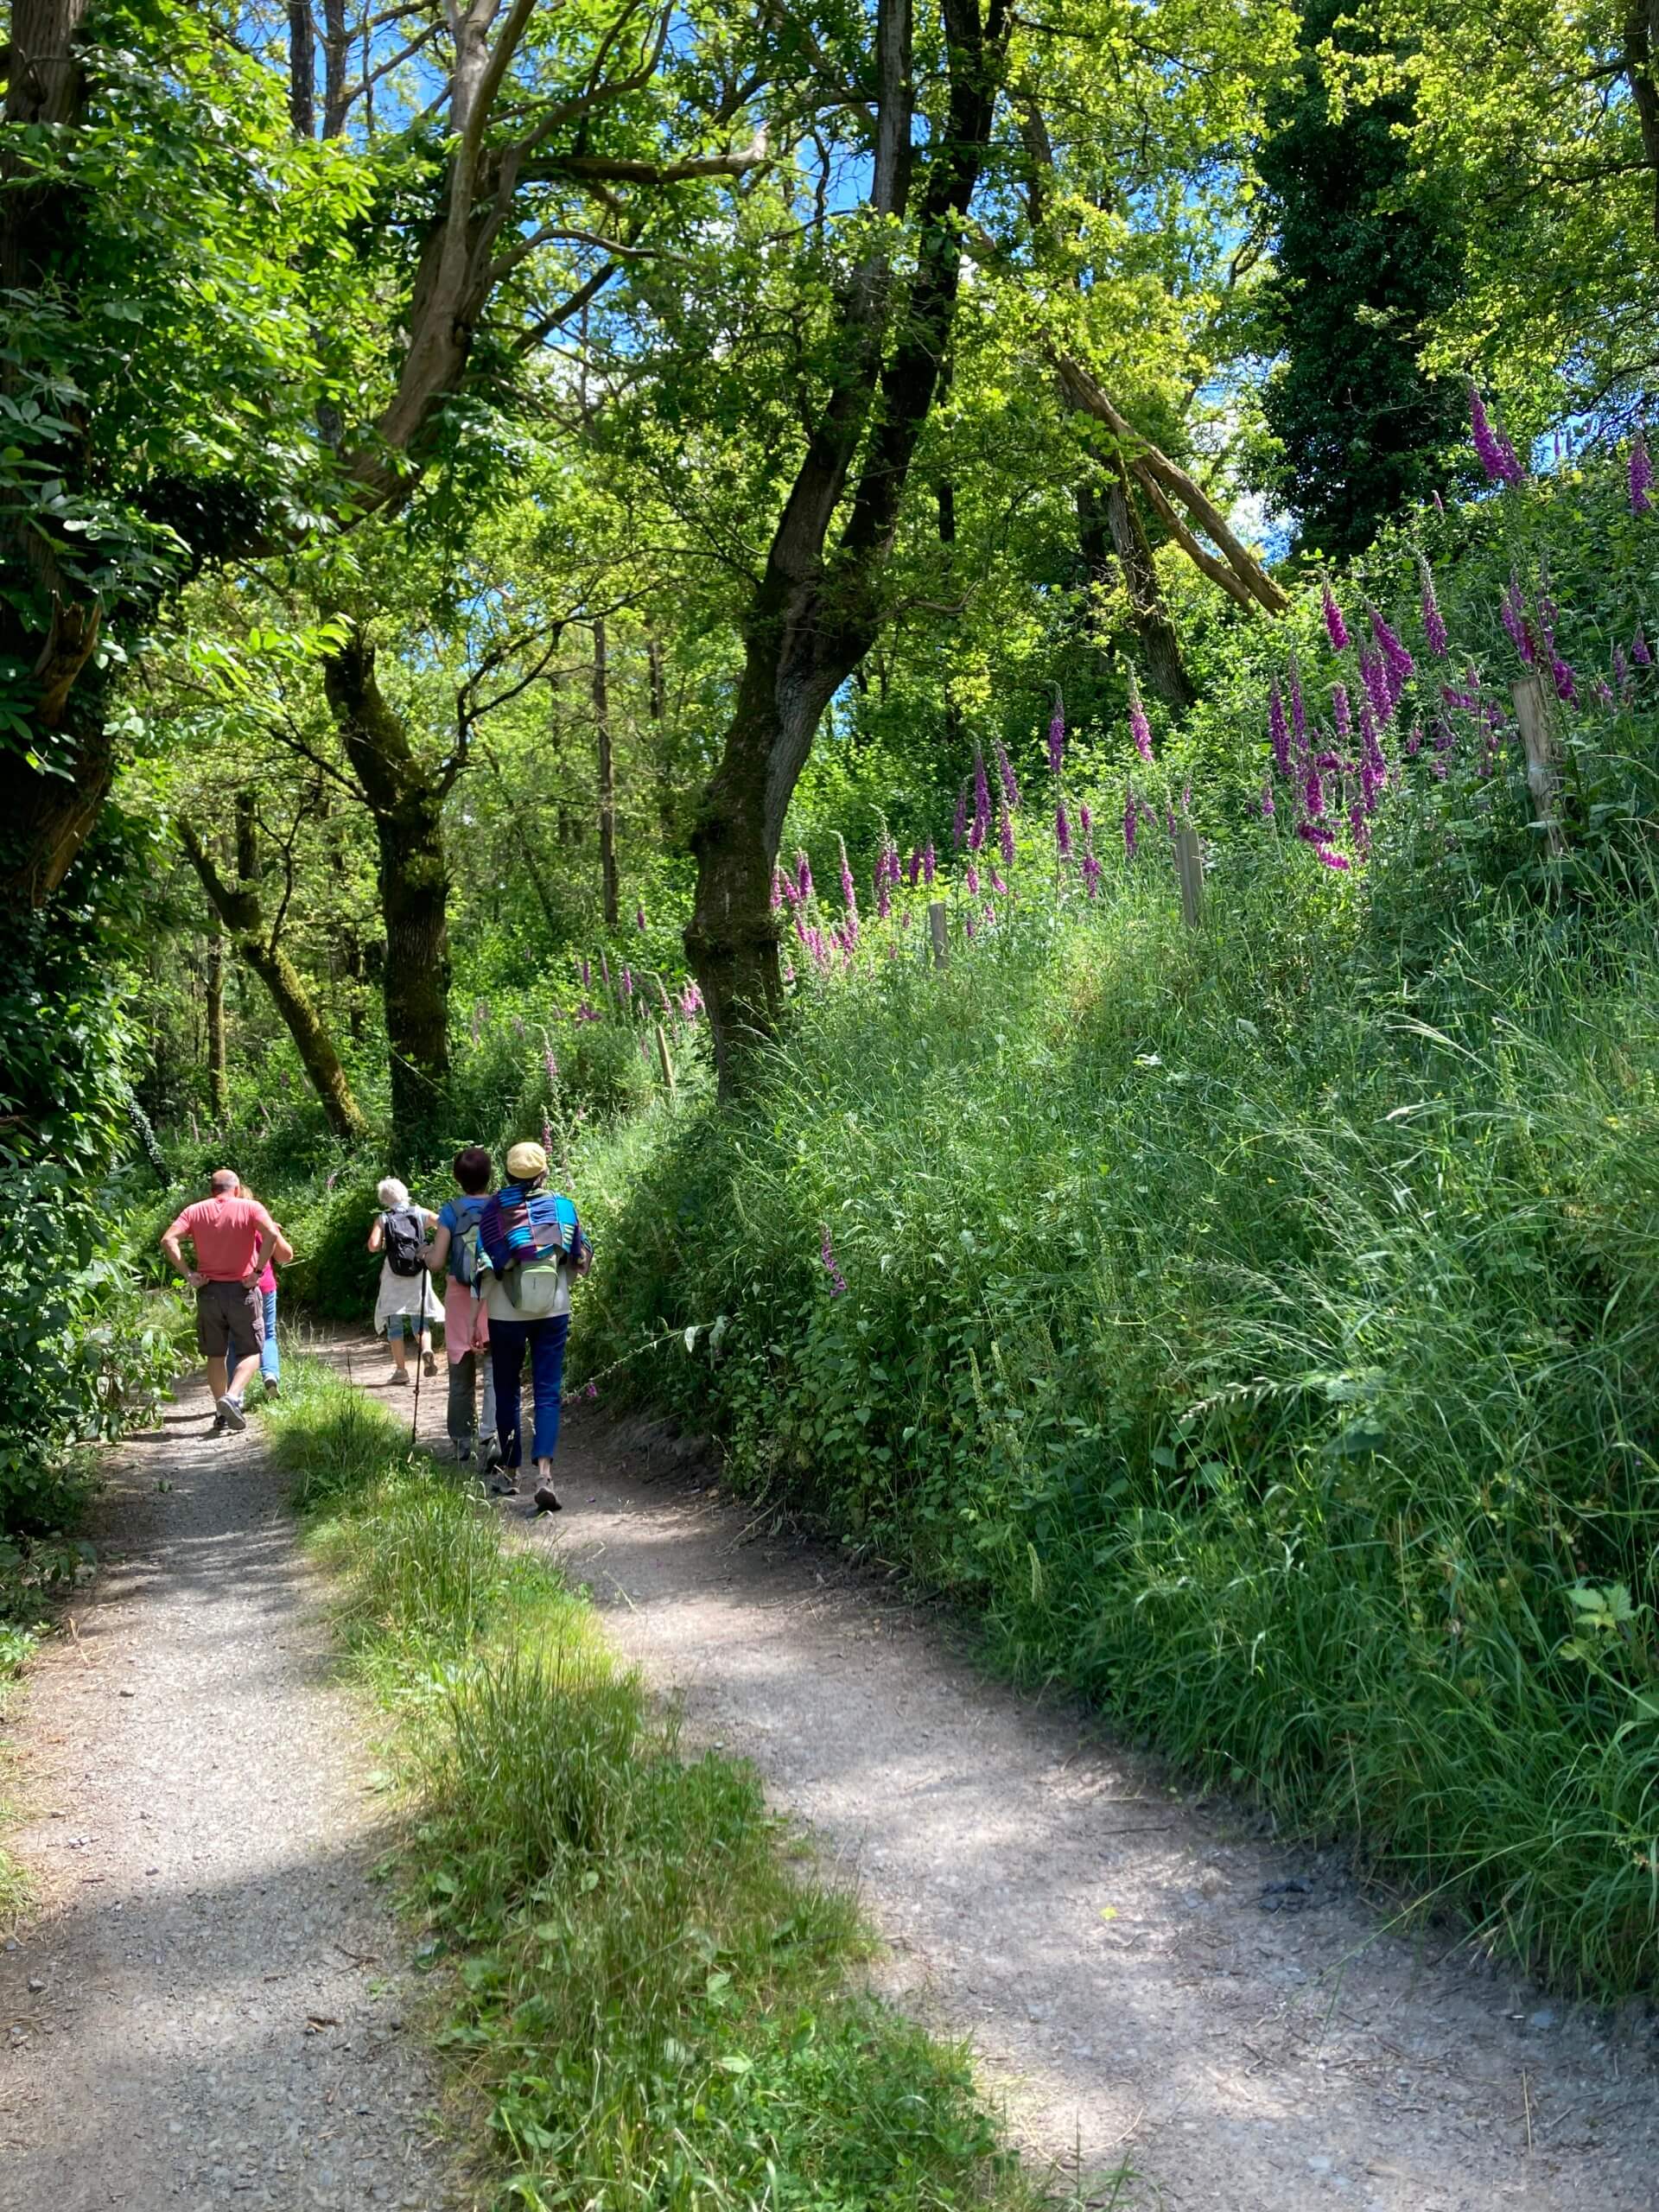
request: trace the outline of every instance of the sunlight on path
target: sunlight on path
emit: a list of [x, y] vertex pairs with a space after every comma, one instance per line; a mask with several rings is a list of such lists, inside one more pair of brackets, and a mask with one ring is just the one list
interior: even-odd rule
[[75, 1606], [77, 1637], [55, 1646], [34, 1674], [20, 1727], [20, 1792], [30, 1818], [12, 1840], [45, 1894], [46, 1910], [0, 1959], [0, 2212], [171, 2212], [224, 2204], [298, 2209], [397, 2205], [433, 2212], [446, 2201], [429, 2118], [433, 2090], [397, 1980], [404, 1944], [365, 1876], [376, 1847], [376, 1800], [366, 1788], [362, 1721], [328, 1681], [330, 1637], [258, 1437], [208, 1442], [188, 1384], [162, 1430], [127, 1447], [92, 1531], [108, 1563], [91, 1602]]

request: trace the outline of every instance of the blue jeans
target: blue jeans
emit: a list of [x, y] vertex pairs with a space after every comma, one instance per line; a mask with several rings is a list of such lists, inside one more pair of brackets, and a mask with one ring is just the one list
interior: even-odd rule
[[559, 1433], [563, 1361], [569, 1320], [569, 1314], [519, 1322], [501, 1321], [491, 1313], [489, 1343], [495, 1387], [498, 1433], [505, 1466], [515, 1470], [522, 1465], [520, 1392], [522, 1366], [526, 1348], [530, 1354], [534, 1408], [532, 1459], [551, 1459], [556, 1448]]
[[264, 1332], [260, 1353], [260, 1371], [263, 1378], [275, 1382], [281, 1378], [276, 1331], [276, 1292], [274, 1288], [261, 1294], [264, 1323]]

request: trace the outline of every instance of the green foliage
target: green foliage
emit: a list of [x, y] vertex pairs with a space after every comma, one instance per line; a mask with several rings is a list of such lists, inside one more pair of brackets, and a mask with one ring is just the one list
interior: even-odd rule
[[[1278, 448], [1279, 465], [1264, 472], [1264, 483], [1294, 514], [1302, 542], [1339, 558], [1363, 550], [1383, 522], [1408, 503], [1469, 474], [1465, 406], [1456, 379], [1427, 376], [1418, 362], [1427, 324], [1454, 298], [1461, 275], [1461, 222], [1451, 194], [1430, 176], [1410, 180], [1409, 98], [1395, 94], [1332, 115], [1319, 48], [1344, 12], [1335, 0], [1320, 0], [1303, 11], [1298, 66], [1270, 107], [1256, 164], [1264, 188], [1262, 214], [1274, 232], [1274, 270], [1257, 293], [1267, 354], [1282, 354], [1260, 389], [1261, 411]], [[1375, 43], [1351, 22], [1340, 32], [1344, 45]]]
[[1036, 2212], [1042, 2200], [996, 2141], [962, 2050], [942, 2047], [857, 1990], [855, 1971], [871, 1942], [849, 1897], [802, 1872], [750, 1767], [713, 1754], [690, 1760], [602, 1642], [591, 1608], [533, 1554], [505, 1550], [493, 1511], [418, 1457], [386, 1411], [302, 1363], [274, 1422], [322, 1554], [343, 1580], [345, 1633], [391, 1712], [412, 1827], [396, 1867], [427, 1935], [421, 1958], [445, 1970], [452, 2016], [442, 2040], [489, 2101], [493, 2201], [544, 2212], [615, 2200], [704, 2212], [766, 2202], [805, 2212], [944, 2212], [969, 2206]]
[[[1213, 875], [1203, 932], [1180, 926], [1171, 879], [1137, 867], [1090, 914], [997, 932], [939, 977], [902, 963], [822, 997], [744, 1109], [727, 1117], [667, 1115], [591, 1153], [580, 1181], [599, 1256], [575, 1322], [577, 1357], [595, 1370], [674, 1325], [726, 1319], [721, 1330], [623, 1368], [619, 1384], [721, 1430], [738, 1480], [779, 1491], [969, 1603], [1011, 1669], [1086, 1689], [1123, 1729], [1262, 1796], [1298, 1827], [1357, 1831], [1369, 1849], [1465, 1908], [1491, 1940], [1564, 1983], [1607, 1994], [1647, 1986], [1656, 1965], [1650, 1845], [1659, 1772], [1649, 1641], [1573, 1592], [1623, 1589], [1640, 1624], [1655, 1601], [1656, 1308], [1649, 1255], [1659, 1236], [1652, 908], [1611, 898], [1562, 913], [1477, 901], [1430, 960], [1399, 954], [1394, 879], [1332, 891], [1298, 855], [1259, 846]], [[827, 1235], [846, 1294], [819, 1256]]]

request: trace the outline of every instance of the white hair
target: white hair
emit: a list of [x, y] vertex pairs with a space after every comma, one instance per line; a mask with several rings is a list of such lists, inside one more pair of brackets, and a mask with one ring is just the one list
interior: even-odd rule
[[410, 1203], [410, 1195], [407, 1186], [396, 1177], [387, 1177], [379, 1182], [377, 1193], [378, 1203], [385, 1211], [395, 1211], [407, 1207]]

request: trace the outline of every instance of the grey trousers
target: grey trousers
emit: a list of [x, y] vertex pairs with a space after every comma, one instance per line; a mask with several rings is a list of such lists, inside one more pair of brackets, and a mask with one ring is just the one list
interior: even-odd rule
[[[496, 1424], [493, 1366], [487, 1350], [481, 1355], [469, 1350], [458, 1360], [448, 1363], [447, 1432], [451, 1443], [470, 1446], [478, 1434], [487, 1437], [494, 1433]], [[481, 1425], [474, 1416], [478, 1371], [481, 1368], [483, 1381], [483, 1401]]]

